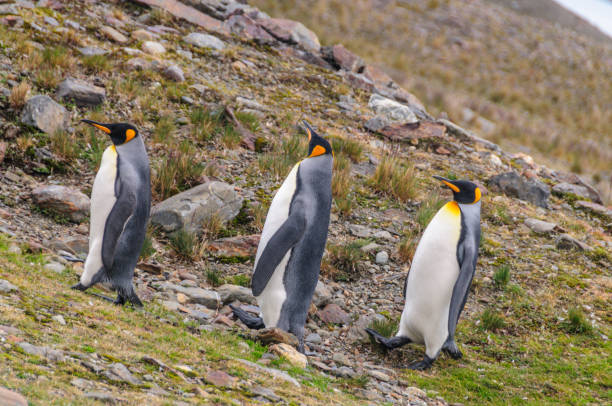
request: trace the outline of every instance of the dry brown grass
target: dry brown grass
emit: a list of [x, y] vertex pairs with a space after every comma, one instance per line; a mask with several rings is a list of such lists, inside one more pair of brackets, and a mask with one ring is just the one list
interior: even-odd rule
[[9, 104], [13, 109], [18, 110], [22, 108], [25, 104], [31, 89], [31, 86], [26, 82], [22, 82], [18, 85], [13, 87], [10, 94], [9, 99]]
[[369, 182], [372, 187], [380, 193], [390, 196], [397, 199], [402, 202], [406, 202], [416, 197], [417, 193], [417, 182], [415, 176], [415, 172], [413, 167], [403, 164], [401, 160], [397, 158], [388, 157], [384, 157], [378, 165], [374, 174]]

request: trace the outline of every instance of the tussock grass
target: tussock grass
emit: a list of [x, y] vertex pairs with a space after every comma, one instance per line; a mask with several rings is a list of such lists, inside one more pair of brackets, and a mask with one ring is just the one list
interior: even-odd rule
[[364, 267], [361, 261], [365, 258], [365, 254], [360, 248], [364, 245], [362, 241], [349, 242], [351, 243], [337, 245], [335, 244], [328, 244], [326, 256], [324, 257], [322, 269], [324, 275], [337, 281], [349, 281], [358, 279]]
[[480, 316], [481, 327], [485, 330], [494, 332], [504, 327], [505, 327], [505, 322], [503, 317], [493, 310], [487, 308]]
[[412, 260], [418, 244], [418, 239], [410, 233], [403, 236], [397, 246], [398, 255], [401, 262], [406, 263]]
[[421, 230], [425, 229], [434, 216], [439, 210], [446, 202], [446, 200], [436, 193], [433, 193], [426, 198], [421, 204], [418, 209], [416, 213], [416, 220]]
[[81, 154], [81, 147], [74, 134], [69, 134], [67, 131], [59, 130], [49, 136], [50, 146], [51, 151], [70, 164], [74, 163], [73, 161]]
[[9, 104], [13, 109], [18, 110], [22, 108], [25, 104], [31, 89], [31, 86], [26, 82], [21, 82], [20, 84], [12, 88], [9, 97]]
[[580, 308], [576, 307], [571, 307], [568, 312], [567, 320], [562, 323], [563, 329], [567, 332], [571, 334], [584, 334], [588, 335], [593, 333], [593, 328], [585, 316], [583, 312]]
[[329, 136], [328, 140], [332, 146], [332, 150], [333, 150], [336, 157], [345, 156], [349, 158], [354, 162], [359, 162], [362, 158], [364, 150], [364, 146], [361, 142], [344, 137], [336, 136]]
[[290, 170], [298, 161], [306, 156], [308, 141], [306, 137], [299, 135], [292, 135], [281, 140], [273, 142], [273, 146], [271, 151], [261, 154], [258, 158], [258, 165], [261, 170], [273, 174], [277, 179], [286, 177]]
[[493, 280], [495, 284], [499, 287], [503, 287], [507, 285], [510, 280], [510, 269], [509, 265], [503, 264], [505, 265], [500, 265], [493, 275]]
[[395, 335], [398, 330], [399, 326], [399, 319], [392, 318], [388, 317], [384, 317], [386, 318], [382, 320], [376, 320], [372, 321], [368, 327], [378, 332], [385, 337], [389, 338]]
[[416, 197], [417, 193], [417, 181], [415, 177], [415, 172], [413, 168], [402, 163], [399, 158], [384, 157], [378, 165], [374, 174], [369, 182], [372, 187], [380, 193], [395, 198], [404, 203]]
[[109, 71], [111, 67], [111, 60], [108, 56], [104, 55], [92, 55], [88, 56], [83, 56], [81, 60], [84, 67], [89, 71], [93, 73], [99, 73]]
[[161, 159], [156, 166], [155, 175], [152, 180], [152, 188], [155, 195], [159, 200], [163, 200], [175, 194], [185, 190], [197, 184], [204, 168], [195, 148], [192, 144], [185, 140], [178, 145], [168, 149], [167, 157]]
[[195, 259], [198, 249], [198, 239], [195, 234], [181, 229], [182, 230], [177, 231], [170, 236], [169, 240], [171, 247], [175, 250], [176, 254], [185, 259]]

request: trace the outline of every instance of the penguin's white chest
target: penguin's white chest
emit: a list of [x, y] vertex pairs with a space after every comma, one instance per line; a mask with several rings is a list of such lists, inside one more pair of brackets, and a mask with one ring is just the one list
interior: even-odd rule
[[459, 206], [454, 202], [449, 202], [439, 210], [428, 226], [423, 235], [416, 250], [408, 277], [406, 292], [406, 303], [403, 311], [398, 334], [409, 337], [415, 342], [425, 343], [428, 350], [440, 348], [448, 336], [448, 317], [452, 293], [459, 274], [459, 266], [457, 258], [457, 247], [461, 230], [461, 216]]
[[[272, 202], [266, 218], [259, 245], [255, 261], [254, 268], [256, 268], [260, 256], [271, 238], [288, 218], [290, 206], [297, 187], [297, 175], [299, 164], [296, 164], [291, 171], [277, 192]], [[283, 281], [285, 270], [291, 254], [292, 250], [289, 250], [276, 268], [265, 288], [257, 298], [258, 304], [261, 311], [261, 316], [266, 327], [276, 326], [280, 317], [280, 312], [287, 295]]]
[[115, 182], [117, 174], [117, 153], [114, 145], [107, 148], [102, 157], [100, 168], [95, 178], [93, 186], [90, 204], [90, 223], [89, 252], [85, 263], [84, 270], [81, 279], [81, 283], [88, 287], [92, 276], [103, 266], [101, 254], [104, 231], [107, 219], [116, 201], [115, 192]]

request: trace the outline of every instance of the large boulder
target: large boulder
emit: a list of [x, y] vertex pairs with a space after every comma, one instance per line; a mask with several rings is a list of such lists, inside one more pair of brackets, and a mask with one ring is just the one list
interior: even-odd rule
[[229, 29], [231, 33], [238, 36], [244, 40], [252, 40], [260, 44], [271, 44], [276, 42], [276, 39], [264, 29], [253, 19], [243, 14], [237, 14], [231, 16], [226, 20], [224, 25]]
[[63, 130], [66, 126], [69, 118], [69, 114], [67, 110], [48, 96], [44, 95], [37, 95], [28, 100], [22, 112], [21, 119], [22, 123], [36, 127], [45, 133], [52, 134], [59, 130]]
[[57, 185], [46, 185], [35, 188], [32, 192], [32, 198], [35, 204], [39, 207], [67, 217], [74, 222], [78, 222], [82, 221], [88, 216], [90, 208], [90, 200], [86, 195], [79, 191], [65, 186]]
[[230, 303], [237, 300], [244, 303], [255, 304], [256, 302], [255, 298], [252, 293], [251, 289], [246, 287], [235, 285], [225, 284], [216, 289], [219, 295], [221, 300], [224, 304]]
[[260, 239], [259, 233], [254, 235], [240, 236], [222, 238], [214, 241], [208, 244], [208, 251], [219, 257], [229, 258], [236, 257], [246, 258], [255, 257]]
[[413, 124], [419, 121], [413, 111], [407, 106], [377, 94], [372, 94], [368, 103], [368, 107], [376, 113], [377, 115], [386, 119], [388, 123]]
[[263, 28], [280, 41], [291, 44], [295, 44], [310, 52], [317, 53], [319, 52], [321, 47], [317, 35], [299, 22], [291, 20], [278, 18], [270, 18], [268, 19], [258, 19], [257, 21]]
[[365, 67], [365, 63], [362, 58], [348, 50], [341, 44], [337, 44], [335, 45], [321, 48], [321, 53], [324, 59], [331, 63], [336, 69], [341, 69], [361, 73]]
[[0, 387], [0, 404], [8, 406], [27, 406], [28, 404], [27, 400], [20, 394], [16, 392], [11, 391], [5, 388]]
[[553, 186], [552, 191], [554, 194], [562, 196], [565, 195], [572, 195], [576, 196], [589, 198], [595, 202], [601, 202], [601, 199], [598, 193], [584, 186], [576, 184], [572, 184], [567, 182], [563, 182], [557, 184]]
[[517, 173], [513, 171], [496, 175], [490, 178], [488, 182], [493, 187], [498, 189], [508, 196], [515, 197], [532, 203], [537, 206], [545, 208], [549, 208], [548, 200], [550, 193], [550, 187], [543, 183], [535, 179], [527, 179], [522, 177]]
[[213, 181], [200, 185], [171, 197], [154, 206], [151, 212], [151, 223], [160, 226], [166, 232], [174, 232], [180, 230], [195, 233], [201, 233], [204, 222], [217, 215], [222, 221], [231, 220], [238, 214], [242, 206], [243, 198], [235, 191], [233, 186], [223, 182]]
[[97, 86], [91, 85], [81, 80], [71, 78], [67, 78], [62, 82], [61, 82], [58, 88], [57, 95], [60, 98], [67, 100], [73, 100], [77, 106], [96, 106], [104, 102], [106, 95], [105, 89]]

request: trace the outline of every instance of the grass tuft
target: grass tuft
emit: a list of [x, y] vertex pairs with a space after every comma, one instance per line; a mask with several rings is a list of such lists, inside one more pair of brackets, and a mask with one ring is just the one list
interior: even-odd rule
[[193, 233], [184, 230], [180, 230], [171, 235], [170, 240], [170, 244], [176, 253], [176, 254], [185, 259], [192, 259], [196, 256], [198, 244], [198, 240], [197, 236]]
[[327, 253], [324, 266], [322, 268], [325, 274], [336, 281], [349, 281], [358, 279], [360, 274], [363, 269], [361, 262], [365, 257], [365, 253], [360, 249], [364, 243], [357, 241], [346, 244], [334, 245], [329, 245], [327, 249]]
[[571, 334], [583, 334], [587, 335], [592, 334], [593, 330], [592, 326], [589, 322], [581, 309], [577, 307], [572, 307], [574, 308], [569, 309], [568, 316], [567, 320], [562, 324], [564, 330]]
[[417, 182], [414, 169], [411, 167], [406, 167], [398, 158], [384, 157], [379, 164], [374, 174], [370, 180], [370, 185], [376, 190], [381, 193], [395, 198], [404, 203], [416, 197], [417, 191]]
[[393, 336], [398, 330], [399, 326], [399, 320], [393, 318], [385, 317], [385, 319], [376, 320], [372, 321], [368, 327], [376, 331], [385, 337], [389, 338]]
[[166, 157], [161, 159], [156, 167], [155, 175], [152, 180], [152, 188], [156, 196], [159, 200], [163, 200], [175, 194], [185, 190], [197, 184], [203, 171], [204, 167], [197, 155], [197, 151], [192, 144], [185, 140], [177, 147], [170, 147]]
[[31, 86], [26, 82], [21, 82], [20, 84], [12, 88], [9, 97], [9, 104], [13, 109], [18, 110], [22, 108], [25, 104], [31, 89]]
[[507, 285], [510, 280], [510, 267], [505, 264], [500, 266], [495, 272], [493, 276], [493, 280], [498, 287], [503, 287]]
[[487, 308], [480, 316], [481, 327], [485, 330], [494, 332], [504, 327], [505, 323], [503, 317], [493, 310]]

